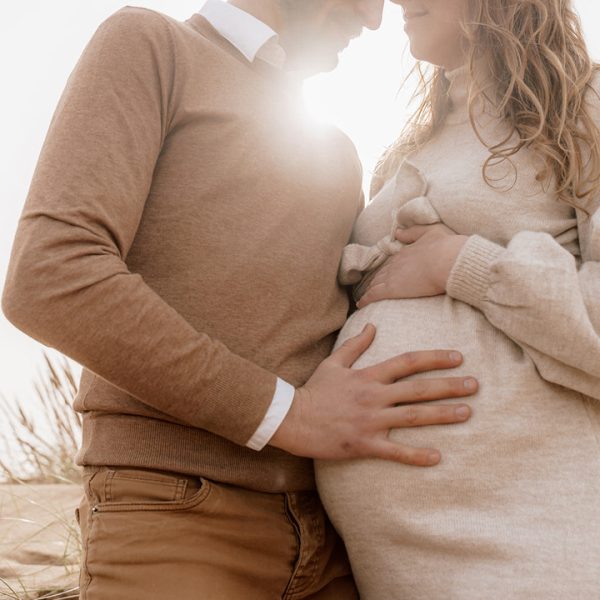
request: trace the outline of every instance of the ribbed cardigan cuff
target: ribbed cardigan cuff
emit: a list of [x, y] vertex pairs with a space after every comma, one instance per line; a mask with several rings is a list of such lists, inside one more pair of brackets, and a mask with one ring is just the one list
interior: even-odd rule
[[448, 278], [446, 290], [448, 295], [482, 310], [490, 283], [492, 265], [506, 249], [478, 235], [473, 235], [467, 241], [460, 252]]

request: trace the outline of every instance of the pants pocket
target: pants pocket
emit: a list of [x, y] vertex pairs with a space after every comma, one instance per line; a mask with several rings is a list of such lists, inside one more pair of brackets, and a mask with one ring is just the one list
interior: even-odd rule
[[210, 483], [201, 478], [147, 470], [123, 468], [102, 468], [92, 475], [88, 484], [88, 492], [93, 513], [106, 512], [144, 510], [183, 510], [197, 506], [210, 494]]
[[177, 571], [179, 560], [169, 563], [171, 556], [164, 556], [165, 548], [176, 550], [190, 528], [205, 511], [204, 504], [214, 489], [210, 482], [200, 478], [165, 472], [126, 468], [101, 467], [87, 469], [84, 475], [85, 493], [80, 506], [83, 551], [80, 582], [80, 600], [121, 600], [132, 598], [166, 598], [171, 596], [156, 593], [138, 594], [138, 588], [145, 581], [161, 580], [154, 571], [156, 563], [169, 564]]

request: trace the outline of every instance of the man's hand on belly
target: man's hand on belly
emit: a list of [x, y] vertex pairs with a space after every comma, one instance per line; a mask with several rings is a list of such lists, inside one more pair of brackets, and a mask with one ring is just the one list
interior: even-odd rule
[[348, 340], [327, 359], [322, 362], [308, 382], [296, 391], [290, 411], [271, 440], [270, 444], [299, 456], [323, 459], [378, 458], [419, 466], [434, 466], [442, 459], [439, 451], [428, 448], [415, 448], [390, 441], [388, 435], [390, 429], [465, 422], [470, 416], [470, 408], [464, 404], [434, 405], [420, 405], [424, 402], [473, 395], [477, 390], [477, 381], [471, 377], [436, 378], [405, 381], [408, 376], [425, 371], [454, 368], [463, 361], [460, 353], [446, 350], [406, 353], [365, 369], [351, 369], [353, 364], [371, 344], [375, 336], [375, 326], [367, 325], [361, 334]]

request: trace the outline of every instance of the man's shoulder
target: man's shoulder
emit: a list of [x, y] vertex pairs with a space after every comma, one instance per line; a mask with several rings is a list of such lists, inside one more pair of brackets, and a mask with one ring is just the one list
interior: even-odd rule
[[97, 33], [110, 44], [114, 45], [132, 53], [139, 53], [152, 47], [155, 60], [165, 60], [179, 56], [182, 60], [197, 59], [205, 55], [204, 49], [214, 46], [199, 29], [193, 17], [185, 21], [181, 21], [155, 10], [142, 7], [126, 6], [117, 11], [107, 18], [99, 27]]
[[133, 40], [143, 38], [166, 40], [172, 38], [175, 32], [188, 29], [186, 24], [160, 12], [143, 7], [125, 6], [111, 15], [100, 25], [99, 30], [107, 34], [126, 40]]

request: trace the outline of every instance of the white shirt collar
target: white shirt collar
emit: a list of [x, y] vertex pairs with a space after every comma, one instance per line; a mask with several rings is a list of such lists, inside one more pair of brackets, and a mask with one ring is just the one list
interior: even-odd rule
[[208, 0], [198, 13], [205, 18], [215, 30], [243, 54], [250, 63], [258, 58], [278, 68], [282, 68], [286, 59], [285, 52], [278, 42], [277, 33], [270, 27], [252, 15], [222, 0]]

